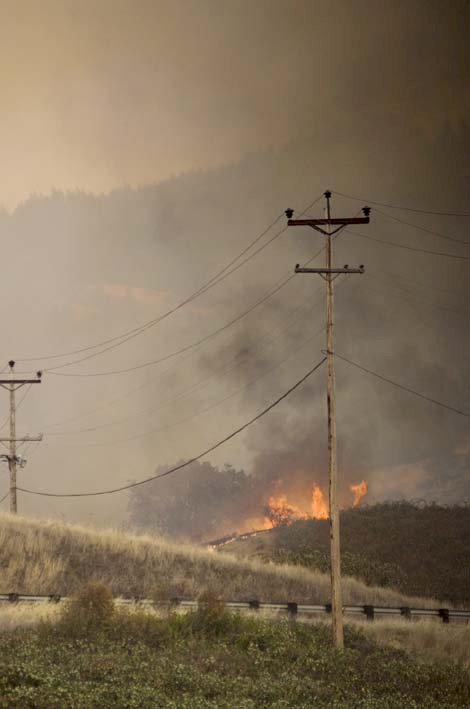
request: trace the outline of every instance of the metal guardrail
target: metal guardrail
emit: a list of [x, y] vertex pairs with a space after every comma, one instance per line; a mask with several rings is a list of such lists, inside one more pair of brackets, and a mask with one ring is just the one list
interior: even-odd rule
[[[397, 616], [410, 620], [421, 617], [432, 617], [441, 619], [444, 624], [453, 621], [470, 621], [470, 610], [456, 610], [445, 608], [437, 608], [389, 607], [366, 604], [364, 605], [343, 605], [343, 613], [359, 616], [363, 615], [370, 621], [377, 617]], [[293, 602], [283, 603], [274, 603], [262, 602], [255, 599], [248, 601], [223, 601], [225, 607], [232, 610], [250, 610], [254, 611], [265, 610], [280, 612], [284, 612], [294, 617], [300, 614], [304, 615], [327, 614], [331, 613], [331, 604], [306, 604]], [[134, 605], [189, 608], [196, 608], [204, 603], [203, 601], [174, 598], [164, 601], [156, 602], [150, 599], [135, 597], [127, 598], [117, 597], [115, 602], [121, 605]], [[0, 602], [17, 603], [21, 602], [32, 603], [57, 603], [67, 600], [69, 597], [58, 594], [39, 594], [35, 595], [10, 593], [8, 594], [0, 594]]]

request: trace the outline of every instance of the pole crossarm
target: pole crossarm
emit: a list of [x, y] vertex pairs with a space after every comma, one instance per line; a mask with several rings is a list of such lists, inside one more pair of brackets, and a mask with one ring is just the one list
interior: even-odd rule
[[364, 266], [360, 265], [362, 266], [352, 268], [348, 266], [344, 266], [343, 268], [332, 268], [328, 269], [322, 268], [304, 268], [297, 264], [295, 268], [295, 273], [313, 273], [322, 275], [323, 274], [363, 274], [365, 270]]
[[39, 434], [38, 436], [27, 436], [19, 438], [0, 437], [0, 442], [39, 442], [43, 440], [43, 434]]
[[364, 217], [345, 218], [319, 219], [288, 219], [288, 226], [311, 226], [311, 227], [323, 225], [332, 225], [334, 226], [339, 225], [343, 226], [355, 224], [368, 224], [370, 221], [369, 216]]
[[21, 385], [30, 384], [41, 383], [41, 378], [37, 378], [35, 379], [0, 379], [0, 385], [4, 386], [5, 385], [17, 385], [15, 384]]
[[[369, 216], [371, 211], [370, 207], [366, 206], [362, 208], [364, 217], [337, 218], [333, 218], [328, 214], [326, 218], [292, 219], [294, 211], [290, 208], [286, 209], [285, 213], [288, 218], [287, 226], [308, 226], [328, 237], [332, 236], [349, 225], [364, 224], [369, 224], [370, 220]], [[329, 200], [331, 196], [331, 192], [325, 192], [325, 197]], [[337, 226], [337, 229], [331, 230], [331, 226]], [[326, 226], [327, 230], [321, 228], [321, 226]]]

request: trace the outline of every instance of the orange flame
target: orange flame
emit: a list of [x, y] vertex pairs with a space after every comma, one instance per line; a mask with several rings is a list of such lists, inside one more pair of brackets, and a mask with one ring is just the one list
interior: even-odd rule
[[316, 482], [314, 482], [312, 494], [312, 513], [314, 518], [319, 519], [328, 519], [328, 507], [321, 489]]
[[291, 524], [294, 520], [306, 517], [305, 516], [296, 504], [288, 503], [286, 494], [278, 494], [280, 495], [270, 497], [265, 508], [265, 523], [267, 526], [276, 527], [283, 524]]
[[354, 493], [353, 507], [356, 507], [358, 505], [361, 498], [366, 495], [368, 489], [367, 484], [363, 479], [360, 483], [350, 485], [350, 491]]

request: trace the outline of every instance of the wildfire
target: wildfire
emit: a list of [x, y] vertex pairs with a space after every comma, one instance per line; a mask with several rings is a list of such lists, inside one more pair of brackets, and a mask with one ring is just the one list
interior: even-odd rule
[[280, 495], [270, 497], [264, 511], [265, 515], [265, 523], [268, 528], [292, 523], [294, 520], [303, 518], [307, 515], [303, 514], [299, 507], [294, 504], [288, 502], [286, 494], [278, 494]]
[[[311, 499], [311, 513], [306, 513], [294, 503], [288, 501], [286, 494], [282, 493], [270, 496], [268, 501], [264, 509], [264, 519], [257, 522], [258, 526], [261, 524], [264, 529], [269, 529], [283, 525], [289, 525], [294, 521], [300, 519], [306, 519], [310, 517], [321, 520], [326, 520], [329, 516], [329, 506], [322, 490], [317, 482], [314, 482]], [[366, 495], [368, 490], [366, 482], [363, 480], [356, 484], [350, 484], [350, 491], [355, 495], [351, 506], [356, 507], [361, 499]]]
[[312, 505], [312, 514], [314, 518], [319, 519], [328, 519], [328, 507], [326, 502], [322, 491], [318, 484], [314, 482], [312, 494], [311, 507]]
[[352, 484], [350, 487], [351, 492], [354, 494], [353, 507], [356, 507], [359, 503], [360, 499], [367, 493], [367, 484], [363, 479], [360, 483], [356, 484]]

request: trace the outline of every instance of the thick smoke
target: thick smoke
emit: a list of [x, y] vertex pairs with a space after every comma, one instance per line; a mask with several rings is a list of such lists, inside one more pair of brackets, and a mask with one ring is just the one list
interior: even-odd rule
[[[17, 209], [0, 213], [0, 229], [6, 265], [2, 273], [2, 322], [5, 360], [16, 358], [19, 371], [63, 365], [74, 357], [47, 360], [41, 356], [78, 349], [114, 336], [169, 310], [227, 263], [288, 206], [301, 210], [328, 187], [334, 191], [334, 214], [354, 215], [362, 205], [337, 193], [431, 209], [468, 212], [468, 120], [466, 2], [442, 10], [442, 3], [329, 3], [199, 3], [200, 13], [187, 5], [142, 3], [138, 17], [130, 3], [84, 4], [72, 22], [63, 8], [53, 14], [50, 37], [37, 32], [29, 46], [35, 61], [14, 61], [4, 95], [12, 97], [9, 129], [2, 132], [5, 202]], [[247, 316], [197, 348], [157, 366], [111, 377], [65, 378], [58, 373], [88, 373], [130, 368], [188, 345], [235, 318], [322, 247], [321, 237], [311, 230], [291, 229], [223, 282], [140, 337], [82, 363], [44, 374], [43, 385], [30, 393], [18, 413], [19, 433], [45, 431], [45, 441], [19, 476], [25, 487], [59, 492], [103, 489], [146, 477], [159, 467], [192, 457], [248, 419], [285, 390], [322, 356], [324, 319], [323, 283], [318, 277], [300, 275]], [[468, 376], [469, 247], [396, 222], [373, 210], [371, 225], [355, 231], [415, 248], [466, 256], [461, 260], [381, 245], [347, 231], [335, 241], [335, 263], [365, 263], [367, 274], [336, 282], [336, 351], [436, 399], [470, 411]], [[470, 448], [467, 419], [379, 382], [340, 360], [337, 364], [338, 436], [342, 505], [351, 503], [350, 483], [367, 479], [369, 500], [406, 496], [453, 502], [466, 498]], [[226, 461], [249, 476], [245, 495], [206, 497], [230, 523], [260, 511], [271, 493], [286, 492], [306, 508], [314, 479], [326, 487], [325, 371], [321, 369], [300, 389], [247, 432], [210, 456], [209, 462], [221, 471]], [[20, 497], [20, 511], [118, 523], [127, 517], [127, 494], [68, 501]], [[469, 219], [384, 210], [408, 221], [467, 242]], [[48, 193], [54, 184], [64, 191], [27, 197], [34, 189]], [[322, 214], [321, 200], [308, 213]], [[136, 185], [97, 195], [125, 183]], [[33, 65], [39, 76], [22, 76]], [[37, 27], [31, 16], [21, 27]]]

